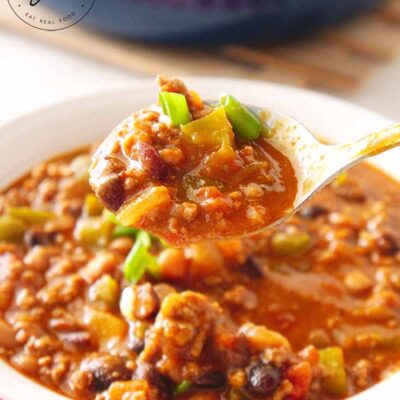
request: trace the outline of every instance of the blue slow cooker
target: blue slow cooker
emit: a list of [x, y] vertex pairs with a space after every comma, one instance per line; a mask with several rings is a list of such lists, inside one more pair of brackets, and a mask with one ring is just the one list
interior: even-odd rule
[[[324, 26], [336, 23], [344, 19], [377, 6], [380, 0], [95, 0], [94, 6], [81, 23], [103, 32], [130, 39], [155, 42], [190, 44], [213, 44], [261, 39], [265, 41], [274, 41], [301, 34], [306, 34]], [[61, 10], [66, 3], [59, 0], [47, 0], [55, 10]]]

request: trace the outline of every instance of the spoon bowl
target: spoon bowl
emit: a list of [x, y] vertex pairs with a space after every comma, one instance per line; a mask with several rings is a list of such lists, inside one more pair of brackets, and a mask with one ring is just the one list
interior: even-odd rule
[[264, 135], [271, 144], [289, 158], [295, 170], [298, 181], [298, 191], [291, 211], [282, 218], [263, 228], [263, 230], [281, 223], [299, 210], [309, 200], [341, 173], [365, 159], [376, 155], [400, 145], [400, 123], [377, 132], [372, 133], [358, 140], [351, 143], [330, 145], [319, 142], [315, 137], [306, 127], [296, 120], [284, 114], [270, 110], [249, 106], [251, 110], [258, 115], [264, 126]]
[[[89, 173], [92, 187], [104, 206], [115, 214], [122, 225], [145, 230], [159, 237], [172, 246], [181, 246], [185, 244], [244, 237], [267, 229], [284, 221], [299, 210], [307, 201], [344, 170], [370, 156], [378, 154], [400, 144], [400, 124], [365, 137], [351, 144], [329, 145], [320, 143], [305, 126], [287, 115], [267, 109], [249, 107], [259, 118], [255, 126], [257, 131], [244, 134], [240, 127], [232, 129], [236, 116], [248, 121], [253, 119], [246, 109], [231, 108], [230, 124], [227, 118], [228, 109], [214, 101], [207, 101], [213, 110], [202, 119], [196, 119], [188, 123], [173, 122], [167, 112], [157, 105], [149, 106], [155, 115], [167, 124], [181, 126], [177, 144], [163, 140], [157, 146], [190, 146], [192, 160], [203, 160], [189, 170], [178, 169], [171, 173], [153, 143], [149, 145], [146, 139], [147, 131], [135, 130], [135, 115], [131, 115], [117, 126], [100, 145], [93, 157]], [[267, 146], [252, 160], [254, 169], [248, 168], [249, 162], [238, 169], [235, 163], [239, 158], [240, 147]], [[265, 164], [269, 167], [268, 175], [273, 184], [262, 189], [262, 194], [254, 196], [254, 190], [246, 193], [247, 186], [254, 183], [257, 188], [261, 188], [260, 182], [267, 182]], [[234, 204], [235, 198], [229, 195], [245, 193], [240, 199], [238, 208]], [[234, 149], [234, 133], [243, 140]], [[210, 177], [215, 178], [221, 189], [208, 183]], [[270, 165], [267, 156], [275, 151], [275, 159]], [[212, 173], [205, 172], [209, 168]]]

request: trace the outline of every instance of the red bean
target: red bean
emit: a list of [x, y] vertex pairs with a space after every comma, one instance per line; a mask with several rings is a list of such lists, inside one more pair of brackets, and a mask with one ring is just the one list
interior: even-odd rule
[[97, 195], [106, 208], [114, 212], [118, 211], [118, 210], [124, 202], [125, 194], [124, 184], [122, 179], [118, 174], [113, 174], [106, 177], [102, 182], [97, 189]]
[[148, 172], [152, 178], [160, 180], [164, 179], [168, 174], [168, 169], [158, 152], [154, 147], [148, 144], [143, 142], [139, 142], [136, 146], [137, 150], [137, 154], [138, 160], [142, 166], [144, 170]]

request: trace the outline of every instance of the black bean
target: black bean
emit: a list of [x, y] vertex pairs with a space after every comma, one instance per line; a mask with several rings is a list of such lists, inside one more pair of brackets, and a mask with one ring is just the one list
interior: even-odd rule
[[399, 246], [397, 242], [395, 237], [391, 234], [387, 232], [385, 232], [380, 235], [376, 240], [376, 245], [379, 253], [383, 256], [392, 256], [396, 254], [399, 250]]
[[137, 154], [138, 160], [142, 166], [144, 170], [148, 172], [152, 178], [156, 179], [161, 180], [167, 177], [168, 173], [168, 169], [158, 152], [154, 147], [144, 142], [140, 142], [136, 145], [137, 149]]
[[46, 232], [41, 229], [31, 229], [27, 231], [26, 232], [24, 236], [24, 240], [27, 245], [32, 247], [38, 245], [49, 245], [53, 244], [56, 237], [57, 232]]
[[125, 195], [125, 190], [123, 181], [121, 177], [117, 174], [113, 174], [106, 177], [97, 188], [96, 193], [99, 198], [106, 208], [111, 211], [116, 212], [120, 208], [124, 201]]
[[301, 218], [306, 219], [314, 219], [321, 216], [328, 214], [328, 209], [322, 206], [318, 205], [310, 205], [304, 207], [300, 210], [298, 214]]
[[282, 374], [281, 370], [277, 367], [271, 364], [261, 364], [261, 363], [252, 367], [249, 372], [248, 382], [246, 388], [252, 395], [257, 396], [269, 396], [273, 394], [279, 385], [282, 378]]
[[126, 366], [124, 360], [120, 357], [108, 354], [97, 353], [93, 353], [81, 362], [81, 371], [92, 373], [92, 379], [90, 390], [97, 392], [106, 390], [113, 382], [123, 380], [130, 380], [132, 373]]
[[244, 262], [240, 267], [240, 271], [245, 274], [252, 278], [256, 278], [254, 279], [260, 278], [263, 276], [262, 269], [259, 263], [251, 256], [247, 256]]
[[140, 363], [137, 367], [133, 375], [133, 379], [140, 379], [145, 380], [150, 383], [150, 385], [156, 388], [160, 396], [168, 399], [172, 397], [174, 385], [169, 377], [160, 373], [153, 365], [145, 363]]
[[219, 388], [225, 385], [226, 381], [226, 377], [225, 373], [218, 371], [213, 371], [204, 374], [197, 379], [195, 383], [196, 386], [203, 389], [208, 389]]

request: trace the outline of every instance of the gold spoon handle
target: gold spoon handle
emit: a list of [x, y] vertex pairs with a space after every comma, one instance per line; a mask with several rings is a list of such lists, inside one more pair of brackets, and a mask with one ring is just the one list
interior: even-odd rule
[[339, 145], [338, 150], [346, 153], [352, 163], [357, 162], [369, 157], [377, 155], [385, 151], [400, 145], [400, 124], [397, 124], [380, 131], [372, 133], [350, 144]]

